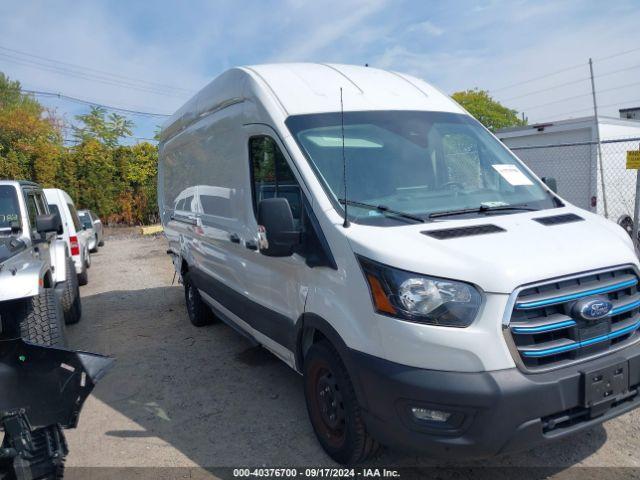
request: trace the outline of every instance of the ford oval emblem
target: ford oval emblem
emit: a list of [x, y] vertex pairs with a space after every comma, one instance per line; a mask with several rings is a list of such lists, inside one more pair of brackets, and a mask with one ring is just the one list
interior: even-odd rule
[[578, 316], [583, 319], [589, 321], [597, 320], [607, 316], [614, 306], [610, 301], [601, 299], [585, 299], [576, 303], [575, 310]]

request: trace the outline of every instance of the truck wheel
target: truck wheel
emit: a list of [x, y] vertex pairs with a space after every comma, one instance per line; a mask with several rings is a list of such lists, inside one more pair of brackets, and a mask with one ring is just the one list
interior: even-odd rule
[[99, 249], [99, 244], [97, 234], [95, 237], [95, 241], [94, 248], [91, 250], [89, 251], [92, 253], [97, 253]]
[[191, 323], [195, 326], [200, 327], [214, 323], [215, 318], [211, 310], [203, 301], [197, 288], [193, 284], [190, 278], [190, 274], [188, 272], [183, 275], [183, 281], [185, 293], [185, 298], [187, 310]]
[[61, 298], [62, 305], [66, 324], [74, 324], [80, 321], [82, 312], [81, 309], [81, 301], [77, 274], [75, 272], [75, 267], [72, 259], [67, 257], [67, 279], [65, 283], [65, 288]]
[[67, 346], [64, 323], [64, 315], [61, 304], [56, 295], [54, 289], [44, 289], [40, 294], [30, 298], [23, 302], [24, 310], [24, 316], [20, 324], [20, 331], [21, 335], [24, 340], [38, 345], [58, 347], [63, 348]]
[[377, 452], [380, 446], [367, 432], [353, 386], [348, 373], [337, 352], [329, 342], [323, 340], [311, 346], [304, 360], [304, 388], [308, 413], [315, 433], [322, 447], [330, 457], [340, 464], [351, 465], [363, 461]]
[[80, 286], [84, 286], [88, 284], [88, 273], [86, 265], [83, 262], [83, 268], [80, 274], [77, 275], [78, 281]]

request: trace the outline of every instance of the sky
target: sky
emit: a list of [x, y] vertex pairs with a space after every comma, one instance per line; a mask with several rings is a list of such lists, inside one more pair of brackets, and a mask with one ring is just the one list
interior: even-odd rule
[[[525, 114], [531, 123], [592, 115], [588, 60], [593, 57], [598, 104], [601, 115], [618, 116], [618, 109], [640, 105], [640, 0], [614, 1], [496, 1], [328, 0], [234, 0], [147, 1], [121, 0], [98, 2], [4, 0], [0, 5], [0, 71], [21, 82], [24, 89], [57, 93], [136, 111], [171, 114], [217, 75], [234, 66], [262, 63], [310, 61], [367, 65], [416, 75], [448, 93], [471, 88], [485, 89], [507, 106]], [[87, 112], [89, 107], [63, 99], [41, 97], [41, 101], [72, 125], [76, 115]], [[131, 115], [135, 125], [133, 142], [152, 137], [163, 118]]]

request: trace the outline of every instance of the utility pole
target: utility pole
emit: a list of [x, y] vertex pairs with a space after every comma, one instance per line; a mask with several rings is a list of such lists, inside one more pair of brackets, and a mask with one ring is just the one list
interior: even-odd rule
[[[602, 194], [602, 198], [605, 218], [608, 218], [608, 212], [605, 188], [604, 176], [603, 161], [600, 136], [599, 121], [597, 106], [594, 78], [593, 67], [593, 62], [591, 58], [589, 58], [590, 77], [591, 83], [593, 103], [595, 122], [596, 130], [595, 128], [597, 145], [597, 161], [599, 166]], [[634, 218], [634, 224], [638, 220]]]

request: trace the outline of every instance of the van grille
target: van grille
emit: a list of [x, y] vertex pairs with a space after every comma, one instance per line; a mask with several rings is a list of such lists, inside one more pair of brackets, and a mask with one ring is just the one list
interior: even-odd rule
[[[638, 288], [638, 277], [633, 269], [628, 267], [550, 282], [523, 289], [518, 295], [510, 319], [509, 330], [522, 365], [529, 370], [538, 370], [559, 367], [605, 353], [610, 349], [625, 346], [640, 338], [640, 292]], [[574, 313], [574, 304], [584, 298], [606, 299], [614, 305], [607, 316], [598, 320], [584, 320]]]

